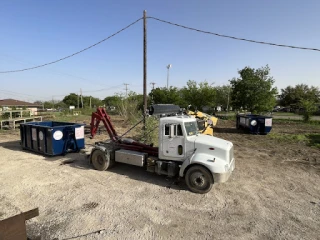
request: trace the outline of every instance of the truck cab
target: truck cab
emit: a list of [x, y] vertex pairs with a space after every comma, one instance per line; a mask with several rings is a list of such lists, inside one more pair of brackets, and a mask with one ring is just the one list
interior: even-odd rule
[[[203, 176], [205, 171], [209, 171], [211, 176], [212, 183], [219, 183], [227, 181], [235, 167], [235, 162], [233, 152], [233, 144], [229, 141], [224, 140], [216, 137], [199, 134], [196, 121], [194, 118], [183, 115], [182, 116], [168, 117], [160, 118], [159, 135], [159, 159], [162, 160], [173, 161], [179, 164], [180, 168], [179, 173], [179, 177], [185, 177], [190, 168], [203, 169], [193, 176], [188, 176], [189, 180], [189, 184], [198, 185], [204, 184], [205, 178], [198, 176]], [[194, 179], [197, 175], [199, 179]]]

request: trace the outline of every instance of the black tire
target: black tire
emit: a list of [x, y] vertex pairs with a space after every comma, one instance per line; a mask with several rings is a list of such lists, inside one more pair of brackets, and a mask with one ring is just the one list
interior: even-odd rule
[[100, 171], [104, 171], [113, 166], [114, 164], [114, 157], [112, 160], [111, 156], [110, 151], [108, 151], [104, 152], [100, 150], [96, 150], [92, 153], [91, 160], [92, 164], [95, 169]]
[[208, 192], [212, 189], [213, 182], [213, 178], [211, 174], [206, 168], [202, 166], [197, 165], [189, 168], [186, 173], [185, 178], [186, 183], [190, 191], [197, 193], [204, 194]]

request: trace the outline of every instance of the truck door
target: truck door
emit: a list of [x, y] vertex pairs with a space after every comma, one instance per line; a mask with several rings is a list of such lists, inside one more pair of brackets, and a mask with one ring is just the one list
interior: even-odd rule
[[165, 124], [164, 127], [164, 135], [162, 139], [163, 139], [163, 155], [167, 157], [171, 157], [177, 159], [183, 159], [185, 155], [184, 152], [184, 138], [182, 130], [182, 126], [179, 124]]

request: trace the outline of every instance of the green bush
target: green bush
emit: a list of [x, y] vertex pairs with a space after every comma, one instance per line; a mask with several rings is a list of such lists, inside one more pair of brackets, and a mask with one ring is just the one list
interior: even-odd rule
[[124, 118], [125, 122], [134, 124], [135, 123], [139, 121], [143, 116], [142, 112], [138, 110], [138, 101], [131, 100], [127, 98], [128, 99], [123, 99], [116, 104], [118, 105], [115, 106], [119, 115]]
[[138, 128], [137, 133], [137, 138], [140, 139], [138, 140], [147, 144], [153, 144], [153, 146], [158, 146], [158, 135], [159, 123], [159, 119], [158, 119], [154, 117], [146, 117], [146, 128], [144, 132], [144, 130], [143, 123], [141, 126], [143, 127]]
[[306, 122], [310, 121], [311, 116], [315, 113], [317, 109], [315, 103], [315, 102], [307, 100], [301, 100], [300, 105], [301, 103], [301, 107], [304, 109], [303, 116], [303, 120]]

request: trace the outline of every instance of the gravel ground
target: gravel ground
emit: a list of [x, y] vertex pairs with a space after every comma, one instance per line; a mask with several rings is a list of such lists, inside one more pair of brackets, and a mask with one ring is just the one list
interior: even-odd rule
[[[172, 179], [146, 172], [138, 167], [119, 164], [109, 171], [103, 172], [94, 170], [80, 154], [69, 154], [63, 157], [47, 157], [20, 150], [18, 131], [0, 133], [0, 220], [39, 206], [40, 216], [27, 221], [28, 236], [32, 238], [41, 235], [42, 239], [253, 239], [320, 239], [320, 150], [300, 144], [291, 144], [277, 141], [267, 136], [259, 136], [240, 133], [234, 129], [232, 122], [220, 120], [215, 135], [233, 142], [235, 147], [236, 168], [228, 182], [216, 185], [208, 194], [202, 195], [192, 193], [187, 190], [183, 181], [178, 183]], [[299, 125], [274, 125], [273, 131], [279, 132], [312, 131], [320, 131], [319, 129], [302, 129]], [[86, 139], [87, 143], [93, 143], [93, 140]], [[106, 137], [101, 135], [97, 138], [102, 139]]]

